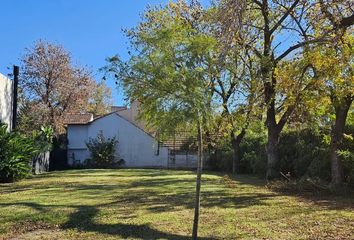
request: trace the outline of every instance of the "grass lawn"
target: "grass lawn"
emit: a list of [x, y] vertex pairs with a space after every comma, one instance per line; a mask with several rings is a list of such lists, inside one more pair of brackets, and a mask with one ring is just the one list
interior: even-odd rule
[[[189, 239], [192, 229], [195, 180], [195, 173], [187, 171], [125, 169], [123, 170], [78, 170], [49, 173], [12, 184], [0, 184], [0, 239], [183, 239]], [[249, 176], [228, 177], [221, 174], [208, 173], [203, 175], [200, 229], [200, 239], [354, 239], [354, 199], [334, 197], [318, 198], [286, 195], [268, 190], [262, 180]]]

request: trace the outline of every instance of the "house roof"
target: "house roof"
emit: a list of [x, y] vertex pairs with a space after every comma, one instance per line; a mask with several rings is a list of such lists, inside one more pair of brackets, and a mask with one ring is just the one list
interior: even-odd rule
[[89, 113], [82, 114], [78, 113], [72, 113], [70, 114], [66, 114], [64, 117], [64, 124], [71, 125], [75, 125], [86, 124], [92, 121], [93, 119], [93, 115]]
[[[128, 122], [148, 135], [153, 138], [155, 138], [152, 134], [148, 132], [144, 129], [139, 126], [135, 123], [125, 118], [119, 114], [119, 111], [115, 111], [117, 112], [112, 112], [99, 116], [95, 118], [91, 118], [91, 120], [90, 121], [74, 122], [67, 123], [67, 125], [88, 125], [94, 122], [99, 119], [103, 118], [112, 114], [115, 114], [122, 119]], [[69, 114], [72, 115], [79, 115], [77, 114]]]
[[[92, 114], [68, 114], [70, 115], [72, 121], [67, 125], [89, 125], [97, 120], [113, 114], [128, 122], [146, 134], [153, 138], [157, 138], [152, 133], [147, 131], [143, 128], [138, 125], [134, 122], [130, 121], [130, 120], [125, 118], [119, 114], [119, 111], [114, 111], [116, 112], [112, 112], [96, 117], [97, 118], [92, 118]], [[186, 133], [178, 132], [180, 133], [173, 138], [167, 139], [163, 141], [162, 146], [172, 149], [177, 150], [182, 150], [183, 148], [193, 144], [193, 142], [197, 140], [196, 139], [192, 137], [192, 138], [185, 132]], [[91, 115], [91, 119], [86, 118], [89, 117], [86, 115]], [[193, 149], [192, 147], [191, 150]]]
[[123, 110], [127, 110], [127, 107], [125, 106], [111, 106], [111, 112], [115, 112]]

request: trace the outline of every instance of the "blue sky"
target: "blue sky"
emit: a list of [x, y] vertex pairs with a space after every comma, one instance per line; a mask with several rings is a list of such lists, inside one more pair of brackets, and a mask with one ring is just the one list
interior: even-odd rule
[[[148, 5], [166, 4], [169, 0], [14, 0], [0, 0], [0, 7], [1, 11], [0, 18], [0, 72], [5, 75], [13, 71], [7, 68], [15, 64], [19, 64], [19, 59], [23, 53], [24, 49], [33, 45], [36, 40], [41, 39], [56, 43], [62, 44], [67, 50], [71, 52], [74, 62], [91, 68], [95, 78], [98, 79], [101, 77], [97, 70], [101, 67], [105, 65], [105, 58], [117, 54], [125, 58], [127, 50], [127, 40], [121, 30], [123, 28], [128, 28], [137, 24], [140, 18], [140, 15]], [[122, 93], [117, 92], [113, 80], [108, 80], [108, 86], [112, 88], [113, 95], [115, 104], [123, 104]]]

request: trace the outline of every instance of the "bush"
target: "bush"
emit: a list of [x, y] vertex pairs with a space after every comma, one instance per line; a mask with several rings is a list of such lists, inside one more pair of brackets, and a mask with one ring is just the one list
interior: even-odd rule
[[318, 177], [324, 180], [330, 180], [330, 170], [329, 145], [323, 140], [324, 136], [321, 132], [310, 129], [304, 129], [299, 131], [293, 131], [285, 132], [281, 135], [278, 148], [279, 149], [280, 163], [280, 170], [285, 173], [290, 172], [292, 177], [300, 178], [304, 176], [313, 177]]
[[32, 133], [32, 137], [37, 148], [41, 152], [47, 152], [52, 150], [53, 142], [53, 132], [54, 132], [52, 127], [44, 126], [42, 126], [40, 131], [33, 131]]
[[[281, 134], [278, 146], [280, 171], [286, 174], [290, 171], [291, 179], [316, 179], [327, 182], [331, 180], [330, 143], [330, 133], [320, 129], [307, 128], [302, 130], [290, 131], [285, 131]], [[264, 177], [267, 169], [267, 162], [266, 147], [267, 137], [263, 134], [257, 135], [246, 135], [242, 141], [240, 147], [240, 173], [255, 174]], [[343, 163], [344, 177], [345, 182], [351, 187], [354, 187], [354, 124], [348, 124], [345, 130], [344, 141], [339, 147], [339, 155]], [[224, 143], [218, 146], [210, 156], [208, 164], [211, 170], [218, 170], [232, 172], [232, 148], [229, 142], [225, 141]], [[305, 185], [309, 182], [303, 181], [300, 185]]]
[[52, 149], [53, 137], [53, 129], [50, 127], [44, 127], [42, 126], [40, 131], [33, 131], [31, 136], [34, 141], [35, 145], [35, 146], [39, 151], [39, 152], [32, 160], [32, 173], [35, 174], [40, 174], [40, 173], [49, 171], [50, 159], [50, 150]]
[[266, 140], [265, 136], [261, 135], [262, 136], [246, 136], [241, 143], [240, 148], [241, 155], [240, 172], [243, 173], [248, 173], [255, 174], [261, 176], [265, 176], [267, 163], [267, 157], [265, 148]]
[[353, 189], [354, 187], [354, 125], [348, 125], [345, 130], [346, 135], [345, 133], [344, 140], [342, 146], [340, 146], [340, 149], [339, 154], [343, 162], [343, 167], [345, 180]]
[[23, 178], [30, 174], [31, 169], [31, 165], [32, 159], [39, 151], [33, 139], [17, 132], [8, 132], [5, 124], [0, 123], [0, 182], [12, 182], [19, 179]]
[[92, 158], [87, 160], [89, 167], [108, 168], [118, 166], [123, 164], [123, 162], [121, 161], [117, 161], [115, 155], [116, 149], [118, 142], [115, 137], [111, 138], [105, 138], [102, 132], [100, 132], [97, 136], [97, 138], [90, 138], [88, 142], [86, 142], [87, 147], [89, 150]]

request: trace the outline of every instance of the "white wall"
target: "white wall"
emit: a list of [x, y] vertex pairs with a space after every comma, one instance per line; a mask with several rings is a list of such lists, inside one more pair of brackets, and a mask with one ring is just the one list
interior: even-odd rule
[[139, 126], [139, 127], [144, 129], [146, 126], [143, 121], [139, 120], [138, 119], [139, 109], [139, 105], [140, 105], [138, 101], [134, 101], [132, 102], [131, 102], [130, 106], [131, 107], [124, 110], [121, 110], [117, 113], [121, 116], [129, 121], [134, 123], [135, 124]]
[[0, 121], [5, 123], [8, 125], [9, 129], [11, 129], [12, 121], [12, 109], [13, 89], [13, 85], [11, 80], [4, 76], [5, 75], [0, 74]]
[[89, 158], [89, 154], [86, 146], [85, 141], [88, 140], [87, 135], [87, 131], [88, 125], [68, 125], [67, 129], [68, 147], [68, 164], [71, 165], [75, 163], [74, 161], [78, 161], [82, 163], [83, 163], [85, 159]]
[[118, 141], [117, 153], [118, 153], [117, 159], [124, 159], [125, 163], [127, 167], [167, 167], [168, 155], [168, 149], [165, 147], [160, 147], [159, 155], [156, 155], [157, 149], [157, 144], [156, 140], [141, 129], [122, 117], [121, 117], [116, 113], [112, 113], [112, 114], [96, 120], [87, 125], [68, 125], [68, 138], [69, 142], [68, 149], [68, 153], [69, 165], [72, 153], [75, 152], [75, 157], [80, 154], [80, 157], [89, 157], [89, 152], [81, 148], [86, 148], [85, 143], [89, 138], [96, 138], [98, 133], [102, 131], [105, 137], [111, 137], [116, 136]]
[[198, 157], [195, 153], [191, 153], [187, 154], [176, 154], [174, 157], [174, 163], [171, 164], [171, 161], [170, 163], [170, 167], [181, 168], [195, 168], [197, 167], [197, 163]]

